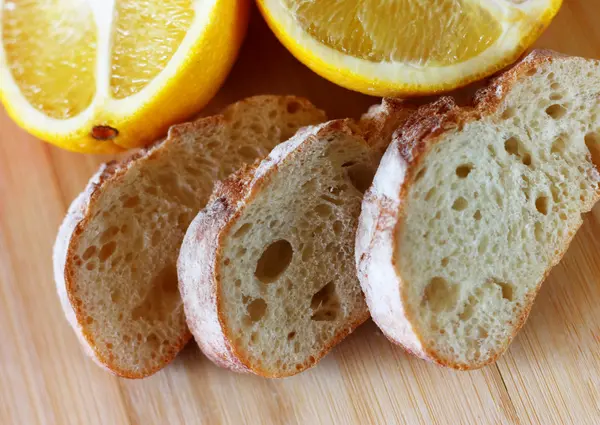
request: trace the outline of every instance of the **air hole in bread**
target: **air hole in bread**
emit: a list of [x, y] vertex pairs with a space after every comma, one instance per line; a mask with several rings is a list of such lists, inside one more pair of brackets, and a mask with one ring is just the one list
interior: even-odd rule
[[87, 316], [86, 320], [86, 324], [89, 325], [90, 325], [94, 323], [94, 321], [93, 317], [89, 316]]
[[95, 245], [94, 247], [93, 245], [86, 249], [82, 255], [82, 259], [85, 261], [86, 261], [95, 254], [97, 249]]
[[311, 309], [312, 311], [311, 320], [318, 321], [332, 321], [336, 319], [340, 306], [340, 302], [336, 291], [335, 282], [330, 281], [311, 297]]
[[552, 154], [563, 154], [565, 151], [566, 147], [566, 143], [564, 137], [565, 136], [560, 135], [562, 136], [557, 137], [552, 144], [551, 151]]
[[338, 220], [337, 220], [333, 223], [332, 228], [333, 229], [335, 236], [340, 235], [343, 228], [342, 222]]
[[519, 142], [517, 138], [513, 137], [510, 138], [506, 140], [504, 145], [506, 152], [510, 154], [511, 155], [515, 155], [515, 156], [519, 155]]
[[297, 332], [293, 331], [289, 333], [288, 332], [287, 339], [290, 340], [291, 340], [295, 338], [296, 334], [296, 333]]
[[561, 118], [567, 113], [567, 109], [563, 106], [559, 104], [553, 104], [548, 107], [545, 111], [547, 115], [556, 120]]
[[456, 174], [460, 179], [465, 178], [469, 175], [473, 168], [473, 164], [465, 164], [458, 166], [456, 170]]
[[374, 170], [366, 165], [364, 164], [357, 164], [347, 169], [348, 176], [352, 184], [360, 193], [364, 193], [368, 189], [372, 182], [374, 175]]
[[259, 155], [257, 151], [253, 147], [247, 146], [243, 146], [238, 150], [238, 154], [247, 160], [251, 160], [258, 157]]
[[278, 240], [267, 247], [258, 261], [255, 272], [255, 276], [263, 283], [269, 283], [273, 282], [284, 272], [291, 262], [293, 255], [293, 249], [290, 243], [285, 240]]
[[478, 252], [480, 255], [486, 252], [487, 249], [489, 244], [489, 239], [487, 235], [484, 235], [481, 239], [478, 245]]
[[477, 221], [481, 220], [482, 216], [481, 212], [479, 211], [481, 210], [476, 210], [473, 216], [473, 218]]
[[308, 192], [312, 192], [316, 190], [317, 186], [316, 180], [312, 179], [307, 181], [302, 185], [302, 189], [306, 190]]
[[587, 147], [591, 155], [592, 162], [599, 171], [600, 169], [600, 130], [595, 132], [591, 132], [585, 135], [584, 139], [586, 147]]
[[256, 322], [262, 319], [266, 313], [267, 307], [267, 303], [261, 298], [256, 298], [247, 305], [247, 313], [249, 317], [252, 322]]
[[[478, 327], [476, 337], [479, 339], [486, 339], [489, 335], [487, 331], [482, 327]], [[477, 355], [479, 355], [478, 353]]]
[[133, 197], [128, 197], [123, 203], [123, 207], [126, 208], [133, 208], [140, 204], [140, 200], [139, 196], [131, 196]]
[[312, 243], [309, 242], [303, 247], [302, 252], [302, 261], [304, 262], [308, 261], [313, 254], [314, 252], [314, 248], [312, 244]]
[[350, 167], [356, 164], [356, 162], [352, 161], [348, 161], [350, 162], [346, 162], [342, 164], [342, 167], [345, 168]]
[[250, 125], [250, 129], [255, 133], [258, 135], [263, 134], [265, 131], [265, 129], [260, 122], [255, 122]]
[[425, 166], [424, 168], [421, 168], [416, 175], [414, 181], [416, 182], [420, 180], [425, 174], [426, 170]]
[[168, 264], [156, 275], [152, 278], [151, 287], [139, 304], [132, 310], [131, 315], [132, 320], [136, 321], [142, 319], [149, 322], [159, 321], [163, 320], [171, 312], [179, 297], [177, 285], [178, 284], [176, 268], [174, 264]]
[[512, 107], [507, 107], [503, 112], [501, 116], [502, 119], [506, 120], [514, 117], [516, 113], [516, 109]]
[[238, 238], [246, 234], [252, 227], [252, 223], [244, 223], [243, 225], [239, 227], [233, 235], [233, 238]]
[[449, 263], [449, 259], [448, 257], [444, 257], [441, 261], [441, 265], [442, 267], [446, 267]]
[[544, 215], [548, 215], [549, 198], [545, 196], [541, 196], [536, 199], [535, 205], [538, 212]]
[[119, 228], [115, 226], [110, 227], [104, 231], [102, 233], [100, 237], [100, 243], [104, 244], [104, 243], [109, 241], [115, 237], [119, 232]]
[[458, 197], [454, 202], [451, 208], [457, 211], [461, 211], [465, 210], [468, 206], [468, 202], [465, 198], [461, 196], [462, 197]]
[[501, 290], [502, 298], [509, 301], [513, 301], [514, 299], [514, 287], [512, 284], [504, 282], [499, 281], [495, 281], [493, 282], [501, 288]]
[[458, 286], [450, 283], [442, 277], [433, 277], [424, 290], [423, 302], [427, 304], [433, 313], [438, 313], [452, 309], [456, 304], [458, 296]]
[[530, 166], [532, 162], [530, 153], [526, 152], [519, 139], [515, 137], [511, 137], [506, 140], [504, 146], [507, 153], [521, 159], [522, 163], [527, 166]]
[[321, 195], [320, 198], [330, 203], [338, 206], [343, 204], [343, 202], [341, 199], [337, 199], [327, 195]]
[[476, 298], [471, 296], [470, 298], [469, 296], [469, 301], [464, 305], [463, 310], [459, 315], [459, 319], [463, 321], [467, 321], [468, 320], [473, 316], [474, 312], [474, 306], [477, 302]]
[[121, 292], [119, 288], [115, 288], [111, 291], [111, 295], [110, 295], [112, 303], [118, 303], [121, 299]]
[[112, 241], [102, 246], [98, 255], [99, 260], [102, 262], [106, 261], [111, 255], [115, 252], [117, 244], [116, 241]]
[[537, 68], [534, 67], [534, 68], [529, 69], [526, 73], [527, 76], [532, 76], [536, 74], [537, 72]]
[[435, 195], [436, 191], [435, 187], [433, 188], [431, 188], [426, 194], [424, 198], [425, 201], [428, 201]]
[[158, 351], [160, 347], [160, 343], [159, 339], [155, 333], [150, 333], [146, 338], [146, 342], [150, 345], [151, 349], [155, 351]]
[[495, 201], [498, 207], [503, 207], [503, 200], [502, 195], [499, 191], [495, 191], [494, 195], [495, 199]]
[[325, 218], [329, 217], [332, 213], [332, 209], [329, 205], [325, 204], [319, 204], [315, 207], [315, 211], [320, 217]]
[[291, 114], [295, 114], [296, 113], [301, 109], [301, 105], [299, 102], [295, 101], [291, 101], [287, 103], [286, 108], [287, 112]]
[[164, 294], [178, 294], [178, 283], [177, 270], [175, 264], [169, 264], [163, 268], [153, 281], [152, 285], [159, 285], [162, 290]]

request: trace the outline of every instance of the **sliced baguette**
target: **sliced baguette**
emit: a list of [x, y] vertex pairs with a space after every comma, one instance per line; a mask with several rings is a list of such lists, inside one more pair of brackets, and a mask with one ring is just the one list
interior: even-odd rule
[[396, 135], [382, 160], [372, 186], [365, 196], [356, 242], [356, 259], [359, 276], [372, 317], [388, 338], [419, 357], [456, 369], [475, 369], [495, 361], [505, 350], [526, 319], [542, 282], [554, 265], [558, 263], [582, 222], [581, 214], [590, 210], [600, 197], [600, 61], [562, 56], [550, 51], [536, 51], [479, 93], [472, 107], [457, 107], [451, 98], [444, 98], [419, 110]]
[[354, 121], [338, 120], [304, 131], [274, 149], [272, 153], [256, 167], [247, 167], [218, 186], [206, 208], [194, 219], [185, 236], [178, 263], [179, 283], [189, 327], [203, 352], [217, 364], [241, 372], [249, 372], [268, 377], [283, 377], [298, 373], [312, 366], [334, 346], [369, 316], [357, 278], [354, 263], [354, 238], [363, 192], [369, 185], [376, 167], [377, 156], [361, 136]]
[[413, 115], [417, 108], [416, 106], [401, 99], [388, 98], [384, 98], [381, 103], [371, 106], [367, 113], [363, 114], [358, 123], [359, 128], [367, 142], [378, 155], [382, 156], [385, 152], [392, 139], [393, 134], [397, 129], [402, 127], [407, 120]]
[[66, 315], [89, 355], [104, 368], [122, 377], [139, 378], [152, 374], [170, 362], [191, 336], [185, 323], [182, 304], [177, 288], [176, 261], [185, 230], [198, 211], [206, 204], [216, 180], [222, 179], [243, 164], [265, 156], [275, 145], [291, 136], [299, 127], [324, 121], [325, 115], [306, 100], [290, 96], [256, 96], [229, 106], [223, 114], [172, 127], [166, 140], [120, 164], [112, 163], [106, 165], [92, 178], [85, 191], [73, 202], [59, 232], [54, 249], [54, 272], [59, 295]]

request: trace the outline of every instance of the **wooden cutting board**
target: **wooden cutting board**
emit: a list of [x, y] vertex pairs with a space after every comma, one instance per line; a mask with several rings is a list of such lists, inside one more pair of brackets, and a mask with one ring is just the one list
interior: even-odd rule
[[[52, 278], [51, 251], [57, 228], [71, 200], [79, 193], [104, 157], [86, 156], [63, 151], [29, 137], [0, 110], [0, 425], [69, 424], [361, 424], [600, 424], [600, 204], [588, 216], [561, 264], [554, 269], [541, 290], [528, 322], [505, 355], [494, 365], [470, 373], [447, 370], [413, 358], [388, 342], [371, 322], [365, 324], [313, 369], [298, 376], [282, 380], [269, 380], [221, 370], [204, 358], [193, 343], [169, 366], [149, 379], [134, 381], [116, 378], [103, 371], [85, 357], [61, 310]], [[336, 87], [301, 65], [276, 41], [255, 11], [246, 43], [231, 76], [209, 109], [214, 109], [248, 95], [269, 93], [305, 95], [333, 117], [357, 116], [378, 100]], [[575, 55], [600, 58], [600, 0], [566, 0], [561, 12], [537, 45]]]

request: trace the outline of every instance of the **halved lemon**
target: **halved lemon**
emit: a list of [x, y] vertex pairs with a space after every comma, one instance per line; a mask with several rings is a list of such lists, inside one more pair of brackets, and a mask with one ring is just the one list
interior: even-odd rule
[[258, 0], [259, 7], [268, 24], [282, 43], [303, 63], [322, 76], [339, 85], [367, 94], [385, 96], [395, 96], [438, 93], [458, 87], [489, 75], [515, 61], [545, 29], [560, 8], [562, 0], [288, 0]]
[[243, 39], [247, 24], [248, 0], [0, 0], [0, 95], [7, 111], [18, 124], [36, 136], [69, 150], [96, 153], [116, 152], [148, 143], [165, 134], [168, 126], [194, 114], [214, 96], [230, 70]]

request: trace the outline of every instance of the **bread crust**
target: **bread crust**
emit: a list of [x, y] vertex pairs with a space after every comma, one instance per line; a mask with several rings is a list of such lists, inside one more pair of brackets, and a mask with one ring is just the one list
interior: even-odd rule
[[167, 138], [159, 141], [139, 151], [121, 162], [112, 161], [101, 166], [99, 170], [90, 180], [83, 192], [73, 201], [59, 230], [53, 250], [53, 260], [54, 276], [59, 297], [65, 316], [75, 332], [84, 350], [99, 366], [117, 376], [136, 379], [150, 376], [171, 362], [193, 335], [186, 329], [155, 366], [139, 372], [132, 370], [120, 368], [112, 359], [102, 355], [93, 336], [85, 327], [86, 314], [85, 307], [75, 294], [74, 263], [76, 253], [75, 249], [83, 232], [91, 219], [91, 214], [100, 195], [108, 184], [118, 184], [130, 167], [134, 167], [140, 161], [145, 161], [163, 155], [170, 145], [177, 142], [185, 134], [200, 132], [207, 128], [215, 128], [225, 125], [227, 120], [226, 115], [235, 108], [247, 107], [267, 101], [280, 102], [282, 105], [289, 101], [297, 102], [301, 108], [314, 109], [324, 116], [324, 112], [316, 110], [312, 104], [305, 99], [292, 96], [265, 95], [247, 98], [224, 109], [221, 114], [199, 119], [195, 121], [172, 126], [169, 130]]
[[189, 327], [204, 354], [218, 365], [239, 372], [248, 372], [265, 377], [276, 378], [293, 375], [313, 366], [336, 345], [369, 317], [367, 310], [353, 322], [348, 324], [315, 356], [308, 359], [300, 370], [270, 370], [251, 364], [244, 352], [235, 345], [235, 335], [231, 334], [221, 307], [220, 266], [224, 239], [248, 205], [262, 189], [282, 164], [291, 160], [295, 153], [308, 148], [315, 137], [324, 138], [331, 134], [345, 133], [349, 135], [357, 135], [356, 124], [350, 120], [336, 120], [318, 126], [302, 129], [288, 142], [278, 145], [264, 161], [243, 168], [222, 183], [217, 184], [207, 208], [194, 219], [185, 236], [178, 263], [179, 286], [184, 302], [184, 307]]
[[[541, 65], [559, 60], [580, 60], [548, 50], [535, 50], [515, 66], [494, 79], [489, 86], [476, 92], [472, 105], [459, 108], [452, 97], [443, 97], [433, 103], [420, 108], [406, 122], [403, 127], [394, 133], [394, 139], [383, 157], [380, 168], [392, 173], [378, 172], [371, 187], [365, 195], [357, 233], [355, 254], [358, 274], [373, 319], [389, 339], [417, 357], [445, 366], [461, 370], [477, 369], [494, 362], [506, 349], [526, 320], [542, 283], [553, 267], [560, 261], [582, 221], [569, 230], [570, 237], [553, 259], [543, 278], [528, 296], [523, 311], [512, 325], [511, 335], [493, 356], [480, 362], [464, 364], [441, 359], [434, 350], [427, 346], [413, 325], [413, 318], [402, 288], [405, 284], [395, 264], [394, 253], [399, 242], [396, 238], [398, 228], [403, 225], [403, 203], [421, 162], [430, 149], [447, 133], [461, 130], [468, 123], [496, 113], [500, 105], [515, 83]], [[600, 191], [595, 200], [583, 208], [588, 211], [600, 197]]]

